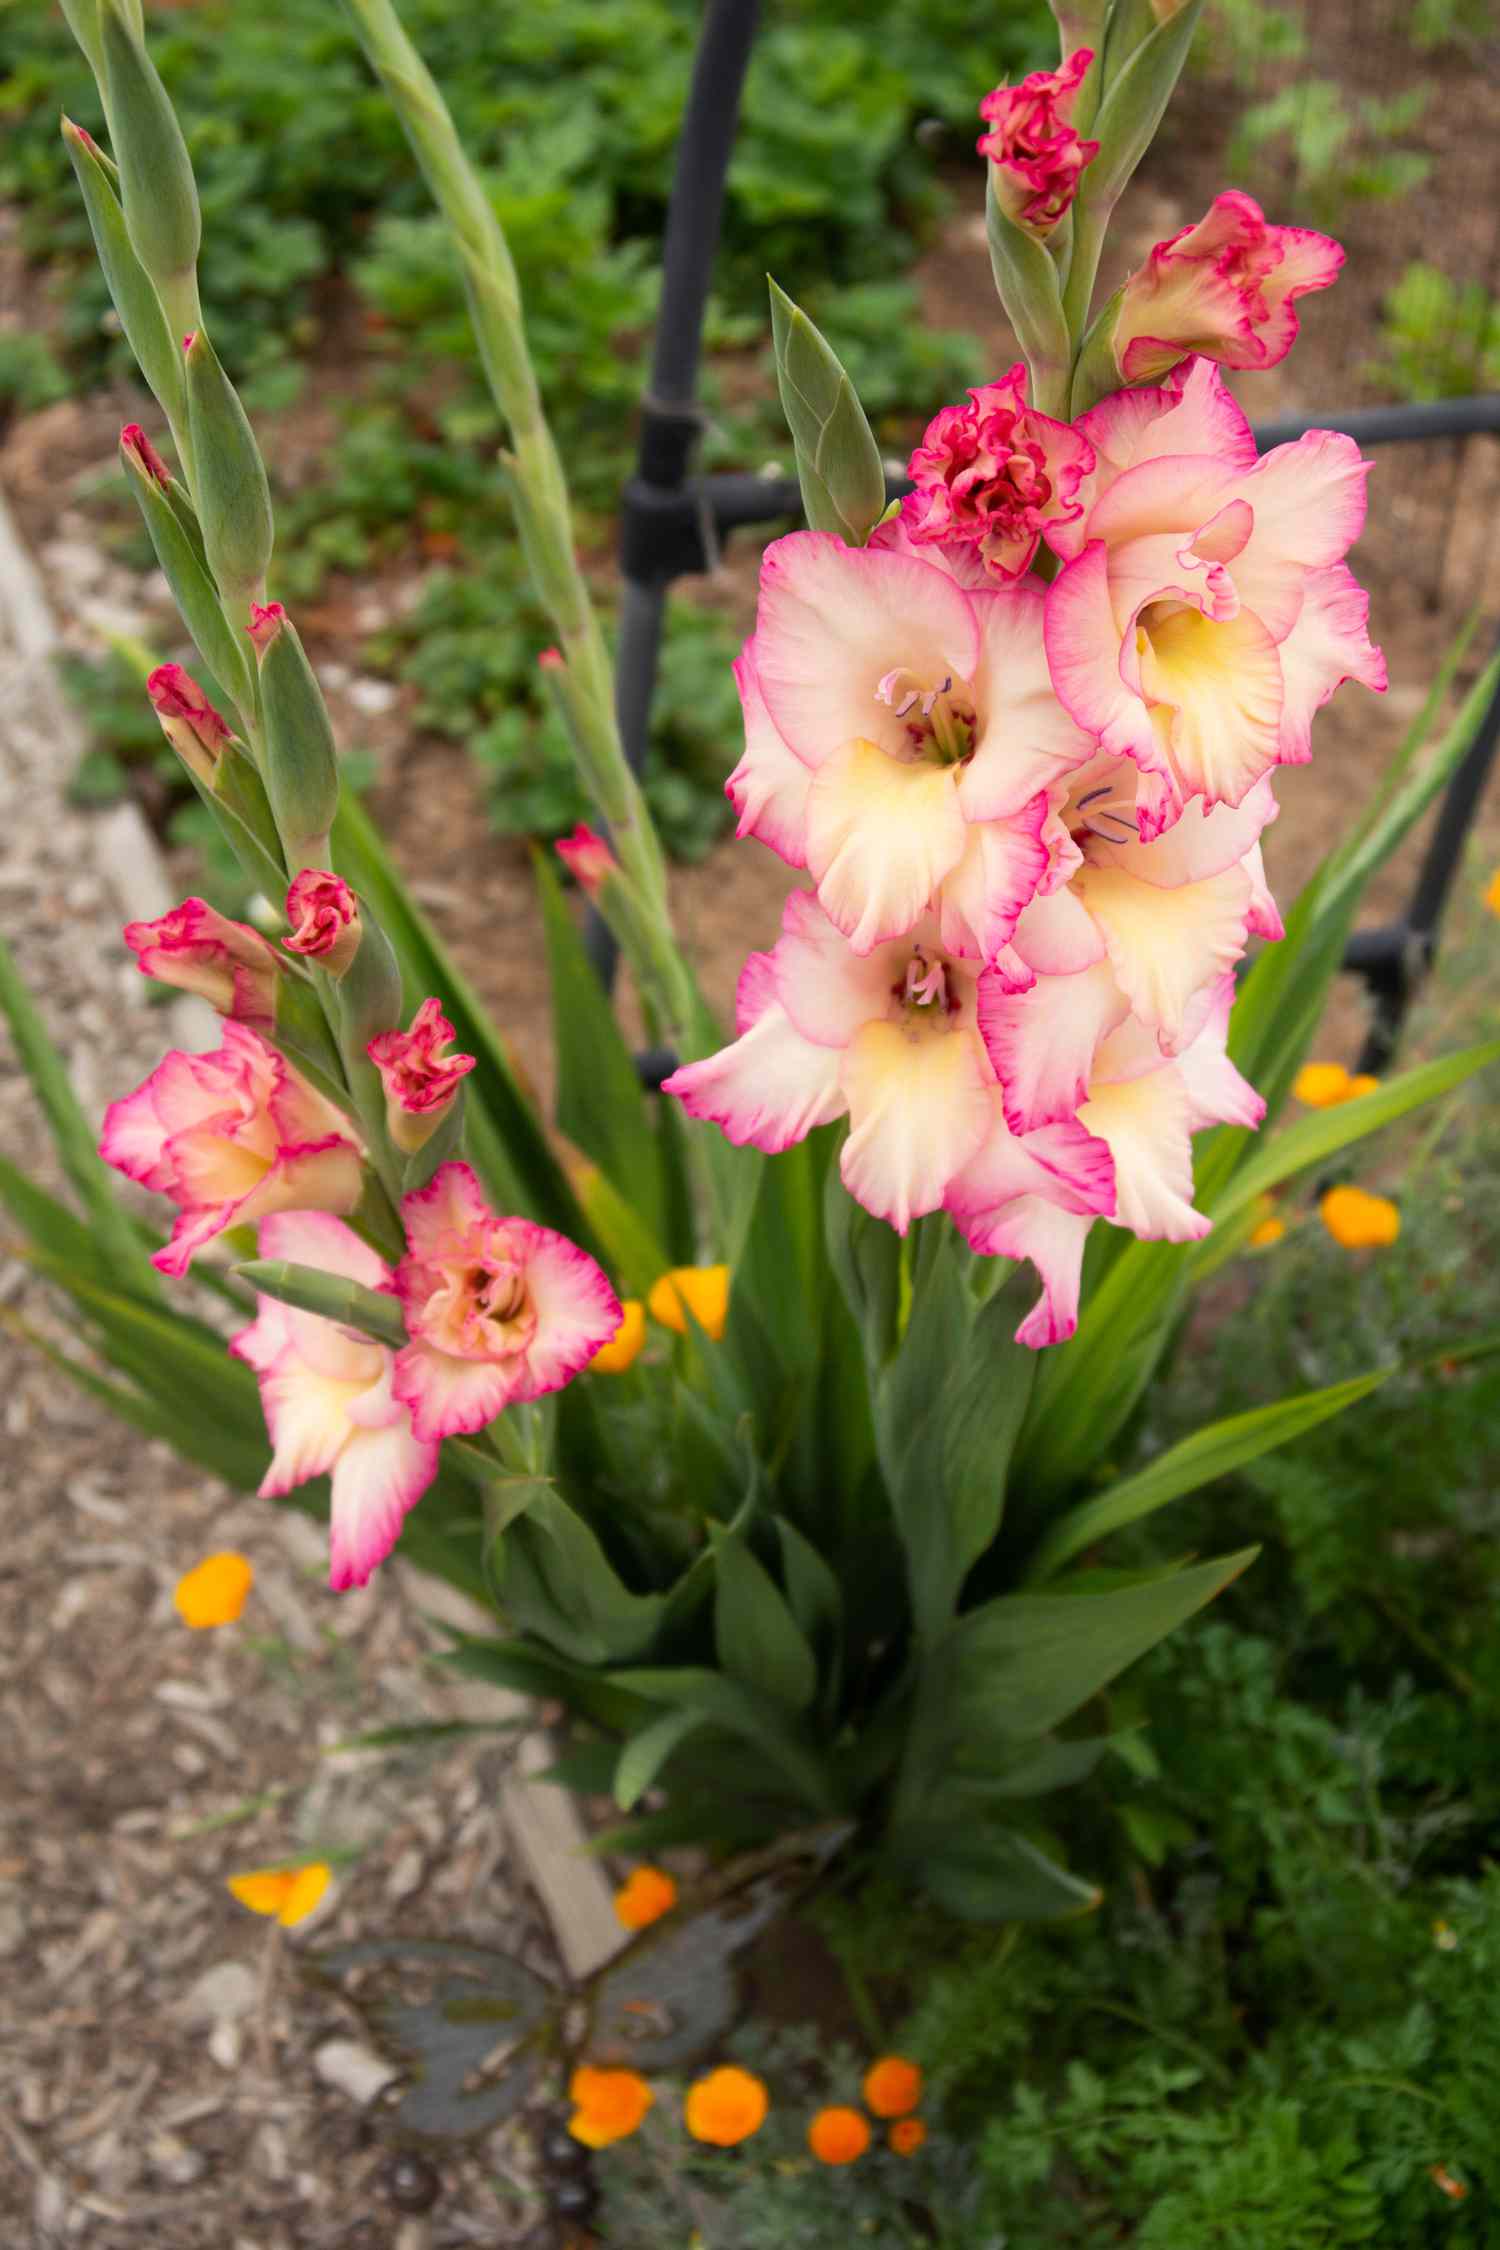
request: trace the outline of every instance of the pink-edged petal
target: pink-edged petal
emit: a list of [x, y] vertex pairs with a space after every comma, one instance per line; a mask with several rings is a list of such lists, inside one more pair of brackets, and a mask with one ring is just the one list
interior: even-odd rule
[[1258, 459], [1253, 430], [1225, 385], [1216, 364], [1196, 357], [1177, 369], [1165, 386], [1155, 389], [1127, 389], [1110, 395], [1079, 419], [1075, 426], [1095, 450], [1096, 467], [1079, 488], [1086, 507], [1082, 523], [1048, 528], [1046, 537], [1064, 558], [1077, 554], [1093, 533], [1089, 522], [1095, 506], [1120, 476], [1141, 464], [1171, 456], [1201, 455], [1210, 458], [1227, 472], [1253, 469]]
[[1185, 1010], [1196, 991], [1217, 979], [1244, 951], [1252, 884], [1242, 868], [1236, 865], [1202, 881], [1165, 888], [1141, 881], [1117, 867], [1086, 866], [1075, 879], [1074, 889], [1101, 929], [1116, 982], [1138, 1016], [1158, 1034], [1163, 1052], [1170, 1054], [1183, 1042]]
[[350, 1434], [349, 1406], [366, 1386], [363, 1382], [341, 1381], [316, 1373], [290, 1348], [280, 1361], [259, 1375], [261, 1400], [274, 1455], [259, 1489], [261, 1497], [281, 1496], [311, 1478], [331, 1471]]
[[399, 1421], [378, 1429], [357, 1429], [348, 1440], [333, 1469], [331, 1486], [329, 1586], [336, 1592], [363, 1585], [396, 1544], [406, 1515], [438, 1473], [439, 1444], [416, 1438], [404, 1411]]
[[972, 680], [980, 653], [975, 611], [967, 595], [942, 571], [904, 554], [849, 548], [831, 534], [802, 530], [772, 543], [763, 559], [755, 648], [756, 673], [768, 712], [787, 746], [813, 767], [820, 764], [854, 736], [867, 736], [895, 755], [907, 745], [904, 723], [876, 694], [881, 679], [905, 667], [935, 687], [946, 673], [956, 680]]
[[1074, 1122], [1052, 1124], [1023, 1136], [1014, 1134], [1007, 1125], [998, 1097], [992, 1094], [991, 1128], [977, 1153], [951, 1182], [944, 1205], [966, 1227], [1021, 1196], [1038, 1195], [1062, 1208], [1091, 1216], [1113, 1214], [1115, 1200], [1113, 1161], [1107, 1146]]
[[1063, 1210], [1046, 1198], [1022, 1197], [994, 1211], [982, 1226], [964, 1229], [973, 1247], [983, 1254], [1030, 1260], [1042, 1284], [1042, 1296], [1014, 1333], [1016, 1342], [1037, 1350], [1066, 1340], [1075, 1333], [1078, 1316], [1083, 1252], [1091, 1218]]
[[1045, 633], [1048, 661], [1057, 697], [1072, 719], [1112, 756], [1129, 755], [1144, 763], [1156, 760], [1156, 745], [1150, 718], [1141, 696], [1127, 687], [1121, 676], [1121, 635], [1110, 594], [1108, 549], [1096, 541], [1065, 566], [1046, 597]]
[[1252, 787], [1237, 808], [1221, 803], [1209, 809], [1202, 798], [1192, 798], [1170, 828], [1148, 842], [1095, 840], [1090, 846], [1090, 858], [1095, 864], [1117, 868], [1139, 880], [1168, 888], [1204, 880], [1237, 865], [1255, 848], [1265, 827], [1279, 815], [1269, 775]]
[[1019, 917], [1011, 948], [1037, 977], [1068, 977], [1093, 966], [1105, 958], [1105, 945], [1097, 926], [1070, 886], [1036, 897]]
[[745, 749], [726, 785], [726, 793], [736, 811], [738, 837], [755, 836], [795, 868], [806, 864], [807, 798], [812, 776], [809, 768], [789, 748], [772, 721], [759, 686], [752, 641], [747, 643], [734, 667], [744, 715]]
[[[1222, 513], [1236, 490], [1235, 472], [1217, 457], [1187, 452], [1152, 458], [1127, 470], [1104, 492], [1088, 518], [1088, 535], [1118, 548], [1140, 539], [1170, 535], [1180, 548], [1194, 544], [1194, 535]], [[1236, 553], [1245, 543], [1251, 525], [1242, 522]]]
[[1386, 692], [1387, 676], [1384, 654], [1368, 640], [1369, 597], [1344, 565], [1336, 564], [1306, 573], [1303, 604], [1296, 624], [1278, 651], [1285, 685], [1279, 752], [1286, 763], [1300, 763], [1310, 756], [1311, 719], [1345, 679], [1355, 679], [1376, 692]]
[[777, 998], [804, 1039], [842, 1049], [866, 1021], [885, 1012], [893, 983], [900, 980], [910, 953], [910, 943], [897, 942], [862, 956], [856, 953], [811, 892], [795, 891], [788, 896], [783, 909], [783, 934], [773, 951]]
[[426, 1263], [440, 1263], [470, 1228], [490, 1225], [492, 1216], [476, 1174], [465, 1162], [451, 1161], [442, 1165], [427, 1186], [402, 1198], [401, 1211], [410, 1257]]
[[1249, 933], [1271, 941], [1280, 940], [1285, 934], [1285, 927], [1267, 881], [1261, 845], [1257, 842], [1244, 856], [1241, 863], [1251, 884], [1251, 894], [1247, 920], [1247, 929]]
[[258, 1255], [262, 1258], [280, 1259], [337, 1274], [376, 1291], [390, 1287], [391, 1272], [379, 1255], [350, 1228], [326, 1211], [282, 1211], [263, 1220], [258, 1237]]
[[460, 1359], [420, 1340], [406, 1344], [395, 1356], [393, 1387], [395, 1396], [410, 1409], [413, 1434], [429, 1443], [450, 1435], [473, 1434], [487, 1426], [514, 1398], [525, 1395], [526, 1367], [520, 1354], [501, 1361]]
[[960, 771], [959, 794], [965, 817], [971, 822], [1015, 817], [1041, 791], [1053, 786], [1092, 756], [1094, 744], [1059, 705], [1049, 672], [1044, 627], [1046, 595], [1042, 585], [1028, 581], [977, 597], [973, 605], [983, 639], [974, 693], [978, 723], [972, 755]]
[[1239, 488], [1254, 510], [1255, 526], [1242, 560], [1246, 568], [1265, 560], [1272, 566], [1318, 568], [1340, 561], [1363, 528], [1367, 505], [1366, 480], [1372, 464], [1361, 457], [1357, 443], [1342, 433], [1315, 429], [1267, 454]]
[[1108, 1143], [1115, 1163], [1118, 1223], [1143, 1239], [1179, 1241], [1197, 1240], [1210, 1231], [1210, 1220], [1192, 1208], [1193, 1180], [1191, 1134], [1195, 1111], [1182, 1076], [1173, 1064], [1094, 1087], [1078, 1115], [1081, 1124]]
[[1265, 1115], [1265, 1102], [1229, 1059], [1226, 1050], [1229, 1017], [1235, 991], [1234, 977], [1225, 975], [1210, 992], [1204, 1023], [1189, 1046], [1176, 1058], [1175, 1069], [1184, 1088], [1190, 1108], [1190, 1128], [1194, 1131], [1213, 1124], [1228, 1123], [1254, 1129]]
[[769, 1007], [777, 1004], [775, 959], [770, 952], [753, 952], [747, 958], [736, 983], [735, 1022], [737, 1034], [742, 1035], [751, 1029]]
[[192, 1207], [179, 1212], [167, 1244], [152, 1255], [151, 1264], [168, 1278], [181, 1278], [188, 1271], [194, 1257], [238, 1221], [242, 1207], [235, 1200], [223, 1203]]
[[810, 1130], [843, 1114], [845, 1103], [839, 1084], [839, 1050], [805, 1039], [778, 1002], [764, 1009], [736, 1042], [705, 1060], [682, 1067], [663, 1083], [663, 1091], [679, 1098], [690, 1116], [718, 1123], [730, 1140], [776, 1153], [803, 1139]]
[[1139, 660], [1143, 690], [1154, 709], [1156, 741], [1139, 762], [1170, 777], [1181, 802], [1201, 793], [1210, 806], [1223, 802], [1235, 807], [1277, 762], [1292, 762], [1279, 745], [1284, 686], [1276, 646], [1257, 617], [1243, 609], [1237, 617], [1215, 622], [1185, 609], [1152, 624], [1147, 648]]
[[1048, 872], [1052, 859], [1042, 833], [1048, 817], [1048, 799], [1041, 793], [1012, 821], [987, 821], [967, 827], [965, 854], [941, 885], [937, 901], [941, 942], [947, 951], [990, 959], [1008, 944], [1020, 917]]
[[905, 1233], [912, 1219], [939, 1208], [953, 1178], [977, 1151], [988, 1131], [992, 1113], [990, 1086], [978, 1037], [970, 1032], [909, 1032], [904, 1024], [881, 1022], [867, 1024], [855, 1037], [842, 1060], [841, 1081], [852, 1125], [841, 1156], [841, 1173], [847, 1189], [867, 1209]]
[[978, 1002], [979, 1030], [1001, 1089], [1005, 1117], [1013, 1133], [1033, 1135], [1037, 1128], [1073, 1118], [1085, 1100], [1099, 1044], [1127, 1014], [1129, 1005], [1107, 961], [1069, 976], [1043, 976], [1024, 994], [1008, 993], [994, 976], [981, 978]]
[[924, 913], [936, 889], [964, 855], [966, 831], [953, 770], [932, 763], [898, 761], [868, 739], [846, 741], [814, 775], [808, 802], [807, 864], [817, 883], [819, 901], [858, 954], [868, 954], [875, 946], [909, 931]]
[[536, 1319], [535, 1334], [526, 1352], [526, 1386], [517, 1397], [538, 1397], [563, 1387], [588, 1364], [596, 1351], [616, 1334], [623, 1316], [620, 1304], [604, 1273], [592, 1257], [562, 1234], [527, 1221], [511, 1221], [510, 1233], [524, 1244], [526, 1288]]
[[311, 1146], [285, 1150], [238, 1207], [236, 1223], [249, 1223], [286, 1210], [308, 1210], [345, 1213], [355, 1210], [364, 1192], [363, 1163], [358, 1151], [342, 1136]]

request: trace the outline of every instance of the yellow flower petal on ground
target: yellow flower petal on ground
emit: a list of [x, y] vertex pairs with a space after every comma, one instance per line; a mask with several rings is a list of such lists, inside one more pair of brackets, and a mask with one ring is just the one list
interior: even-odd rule
[[1397, 1240], [1400, 1230], [1400, 1211], [1394, 1202], [1353, 1185], [1339, 1185], [1327, 1191], [1320, 1202], [1320, 1213], [1327, 1231], [1340, 1247], [1351, 1250], [1390, 1246]]
[[649, 1926], [671, 1910], [677, 1902], [678, 1886], [669, 1873], [644, 1864], [633, 1871], [625, 1884], [614, 1896], [614, 1907], [617, 1917], [626, 1928], [638, 1931]]
[[842, 2166], [856, 2161], [869, 2147], [871, 2132], [868, 2122], [858, 2110], [843, 2106], [830, 2106], [817, 2111], [809, 2126], [807, 2138], [810, 2151], [818, 2161], [830, 2166]]
[[325, 1894], [331, 1879], [331, 1869], [325, 1862], [313, 1862], [298, 1868], [252, 1870], [227, 1878], [227, 1887], [236, 1900], [253, 1912], [277, 1919], [288, 1928], [309, 1916]]
[[1500, 869], [1496, 869], [1483, 893], [1483, 902], [1490, 912], [1500, 918]]
[[918, 2116], [907, 2116], [894, 2121], [889, 2128], [888, 2139], [893, 2153], [903, 2157], [912, 2156], [925, 2143], [927, 2136], [927, 2126]]
[[718, 1265], [673, 1268], [659, 1278], [651, 1289], [647, 1302], [652, 1318], [681, 1335], [688, 1330], [685, 1309], [712, 1340], [722, 1337], [727, 1317], [730, 1278], [728, 1265]]
[[178, 1580], [174, 1593], [174, 1604], [183, 1623], [194, 1629], [206, 1629], [238, 1620], [254, 1580], [254, 1568], [247, 1558], [235, 1551], [221, 1551], [208, 1556]]
[[722, 2066], [696, 2082], [689, 2090], [684, 2103], [684, 2118], [688, 2131], [695, 2139], [720, 2147], [734, 2147], [758, 2131], [769, 2111], [769, 2095], [763, 2082], [755, 2075], [737, 2066]]
[[922, 2096], [923, 2074], [919, 2066], [903, 2056], [893, 2054], [879, 2058], [866, 2073], [862, 2087], [864, 2101], [873, 2115], [882, 2119], [901, 2118], [917, 2108]]
[[1292, 1089], [1294, 1098], [1305, 1106], [1319, 1109], [1338, 1105], [1351, 1097], [1352, 1080], [1344, 1064], [1333, 1062], [1308, 1062], [1298, 1071]]
[[568, 2091], [575, 2108], [568, 2129], [572, 2137], [591, 2149], [601, 2149], [637, 2131], [655, 2100], [654, 2091], [643, 2077], [630, 2069], [607, 2069], [584, 2064], [573, 2072]]
[[622, 1318], [614, 1336], [597, 1350], [588, 1365], [588, 1372], [610, 1374], [623, 1372], [630, 1367], [643, 1347], [646, 1337], [645, 1312], [643, 1304], [639, 1300], [627, 1299], [622, 1301]]

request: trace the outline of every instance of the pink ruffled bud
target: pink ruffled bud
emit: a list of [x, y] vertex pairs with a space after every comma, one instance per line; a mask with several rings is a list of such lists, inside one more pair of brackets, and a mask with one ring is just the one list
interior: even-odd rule
[[604, 879], [617, 868], [617, 862], [607, 842], [588, 826], [580, 822], [569, 836], [557, 840], [555, 848], [564, 865], [583, 890], [591, 897], [597, 893]]
[[1270, 368], [1286, 356], [1298, 334], [1297, 298], [1332, 285], [1345, 259], [1340, 245], [1312, 230], [1269, 225], [1255, 200], [1239, 190], [1217, 196], [1203, 219], [1157, 246], [1124, 287], [1112, 339], [1116, 362], [1127, 384], [1155, 383], [1187, 355], [1198, 354], [1238, 370]]
[[316, 959], [335, 979], [342, 976], [354, 958], [362, 935], [357, 902], [349, 886], [336, 873], [305, 868], [295, 877], [286, 896], [286, 912], [293, 929], [282, 941], [286, 949], [307, 958]]
[[550, 646], [540, 652], [537, 659], [538, 667], [544, 671], [562, 671], [565, 667], [565, 661], [559, 649], [555, 646]]
[[908, 467], [917, 492], [902, 511], [906, 535], [918, 546], [964, 547], [971, 550], [989, 578], [1004, 583], [1026, 572], [1045, 526], [1075, 521], [1083, 512], [1078, 487], [1095, 466], [1094, 450], [1076, 430], [1025, 406], [1027, 367], [1019, 361], [1000, 381], [969, 392], [970, 404], [945, 407], [931, 422]]
[[267, 650], [281, 634], [285, 621], [285, 607], [277, 601], [264, 605], [252, 603], [250, 607], [250, 622], [246, 630], [260, 658]]
[[395, 1283], [410, 1340], [395, 1356], [392, 1393], [410, 1411], [413, 1434], [423, 1443], [484, 1428], [508, 1405], [560, 1389], [582, 1371], [621, 1326], [622, 1310], [602, 1270], [584, 1251], [559, 1234], [520, 1217], [503, 1217], [490, 1210], [473, 1171], [461, 1161], [442, 1164], [427, 1187], [405, 1197], [400, 1208], [408, 1247], [396, 1270]]
[[455, 1100], [462, 1078], [476, 1066], [474, 1056], [445, 1052], [457, 1035], [436, 998], [429, 998], [419, 1007], [409, 1031], [387, 1030], [369, 1041], [366, 1052], [381, 1075], [387, 1102], [387, 1126], [393, 1143], [409, 1154], [424, 1146]]
[[201, 898], [193, 897], [155, 921], [134, 921], [122, 932], [143, 974], [208, 1000], [220, 1013], [258, 1030], [270, 1031], [274, 1024], [279, 963], [273, 948], [252, 928], [222, 916]]
[[353, 1211], [364, 1189], [361, 1150], [344, 1116], [293, 1071], [278, 1052], [248, 1026], [230, 1020], [220, 1050], [195, 1056], [173, 1050], [135, 1092], [109, 1106], [105, 1116], [99, 1154], [127, 1176], [181, 1206], [170, 1243], [151, 1261], [166, 1275], [181, 1276], [199, 1251], [226, 1230], [286, 1210]]
[[231, 732], [228, 723], [210, 703], [192, 676], [180, 664], [170, 663], [157, 667], [147, 678], [146, 691], [169, 742], [191, 771], [204, 783], [211, 786], [219, 758]]
[[1070, 123], [1078, 92], [1093, 59], [1092, 49], [1080, 48], [1055, 72], [1033, 72], [1016, 87], [998, 87], [980, 102], [980, 114], [993, 128], [977, 141], [978, 151], [992, 160], [995, 191], [1002, 209], [1018, 225], [1037, 235], [1045, 235], [1064, 217], [1076, 195], [1081, 173], [1099, 152], [1100, 142], [1080, 139]]
[[139, 470], [155, 479], [164, 491], [170, 486], [171, 478], [168, 467], [140, 426], [135, 424], [123, 426], [120, 435], [120, 445]]

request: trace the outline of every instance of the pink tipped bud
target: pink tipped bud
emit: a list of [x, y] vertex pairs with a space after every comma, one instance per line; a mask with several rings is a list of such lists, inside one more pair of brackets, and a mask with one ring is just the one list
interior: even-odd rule
[[605, 878], [617, 869], [618, 864], [607, 842], [585, 824], [579, 823], [568, 837], [558, 839], [555, 848], [565, 866], [584, 891], [591, 896], [596, 894]]
[[168, 467], [140, 426], [135, 424], [123, 426], [120, 435], [120, 445], [127, 458], [141, 472], [154, 478], [164, 491], [170, 486], [171, 478]]
[[282, 941], [286, 949], [306, 958], [315, 959], [336, 979], [344, 974], [358, 950], [362, 934], [357, 902], [349, 886], [331, 871], [304, 869], [294, 878], [286, 897], [286, 912], [293, 929]]
[[250, 607], [250, 622], [246, 630], [259, 655], [263, 657], [267, 650], [281, 634], [285, 621], [285, 608], [279, 601], [264, 605], [252, 603]]
[[198, 331], [188, 331], [182, 338], [182, 347], [185, 355], [191, 354], [197, 335]]
[[562, 671], [565, 667], [565, 661], [559, 649], [555, 646], [550, 646], [540, 652], [537, 659], [538, 667], [544, 671]]
[[165, 984], [206, 998], [220, 1013], [263, 1033], [273, 1030], [279, 965], [274, 949], [251, 927], [228, 919], [195, 896], [155, 921], [129, 923], [123, 931], [125, 941], [135, 954], [141, 972]]
[[1070, 122], [1081, 84], [1094, 57], [1086, 46], [1075, 51], [1056, 72], [1035, 71], [1014, 87], [998, 87], [980, 102], [980, 113], [991, 129], [978, 139], [978, 151], [991, 159], [994, 191], [1001, 208], [1014, 223], [1036, 236], [1046, 235], [1060, 222], [1076, 197], [1081, 173], [1099, 152], [1100, 141], [1081, 139]]
[[231, 732], [227, 721], [209, 702], [195, 680], [181, 665], [170, 663], [157, 667], [147, 679], [146, 690], [169, 743], [199, 780], [211, 786], [219, 758]]
[[387, 1101], [387, 1128], [396, 1147], [413, 1154], [429, 1139], [456, 1099], [462, 1078], [475, 1067], [476, 1057], [446, 1051], [456, 1035], [436, 998], [429, 998], [419, 1007], [409, 1031], [391, 1030], [370, 1039], [365, 1050], [381, 1075]]
[[88, 131], [70, 119], [63, 117], [62, 124], [64, 133], [69, 134], [91, 154], [97, 157], [101, 153], [97, 143]]

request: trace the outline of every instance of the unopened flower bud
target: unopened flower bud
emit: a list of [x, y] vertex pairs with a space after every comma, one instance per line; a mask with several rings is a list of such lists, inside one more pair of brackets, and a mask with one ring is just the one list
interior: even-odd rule
[[345, 881], [330, 871], [305, 869], [296, 876], [286, 895], [286, 914], [292, 930], [282, 941], [287, 950], [316, 961], [334, 978], [342, 977], [359, 948], [362, 933], [357, 900]]
[[559, 648], [554, 645], [540, 651], [537, 659], [538, 667], [545, 672], [555, 672], [565, 668], [565, 661]]
[[143, 974], [207, 1000], [219, 1013], [262, 1032], [271, 1032], [275, 1022], [277, 981], [282, 971], [274, 949], [252, 928], [224, 917], [200, 898], [193, 897], [157, 920], [127, 923], [122, 933]]
[[1297, 298], [1332, 285], [1345, 258], [1337, 242], [1310, 230], [1269, 224], [1253, 197], [1233, 189], [1217, 196], [1203, 219], [1154, 247], [1145, 263], [1124, 285], [1111, 338], [1120, 376], [1127, 384], [1154, 383], [1190, 354], [1199, 354], [1236, 370], [1263, 369], [1276, 365], [1289, 351], [1298, 334]]
[[586, 824], [579, 823], [568, 837], [557, 839], [555, 848], [565, 867], [582, 889], [591, 897], [596, 895], [604, 879], [618, 868], [618, 864], [607, 842]]
[[163, 459], [139, 425], [130, 424], [123, 427], [120, 434], [120, 445], [130, 464], [155, 480], [165, 492], [172, 482], [170, 472]]
[[264, 605], [251, 603], [250, 622], [247, 632], [259, 656], [268, 648], [282, 630], [285, 620], [284, 606], [279, 601]]
[[327, 708], [297, 631], [280, 604], [252, 605], [249, 632], [257, 650], [264, 731], [264, 778], [290, 871], [326, 864], [328, 835], [338, 807], [339, 783], [336, 748]]
[[217, 764], [231, 732], [228, 723], [212, 705], [191, 675], [180, 664], [170, 663], [157, 667], [147, 678], [146, 689], [169, 743], [194, 775], [207, 786], [212, 787]]
[[1016, 224], [1039, 238], [1051, 232], [1072, 205], [1083, 170], [1099, 152], [1100, 142], [1080, 139], [1071, 122], [1079, 91], [1094, 56], [1087, 47], [1076, 50], [1057, 72], [1032, 72], [1017, 87], [998, 87], [980, 102], [980, 114], [992, 128], [977, 141], [978, 152], [992, 159], [994, 192], [1001, 209]]
[[112, 144], [119, 169], [121, 204], [134, 253], [168, 309], [196, 304], [194, 279], [201, 233], [198, 197], [185, 141], [170, 100], [122, 0], [103, 0], [99, 11]]
[[390, 1030], [369, 1040], [366, 1052], [380, 1074], [387, 1102], [387, 1128], [394, 1145], [411, 1155], [427, 1142], [456, 1100], [463, 1077], [475, 1067], [476, 1057], [447, 1051], [457, 1035], [436, 998], [429, 998], [418, 1008], [409, 1031]]
[[206, 334], [198, 329], [184, 338], [184, 366], [190, 433], [196, 473], [198, 510], [208, 562], [223, 599], [230, 605], [260, 600], [273, 548], [274, 528], [266, 471], [245, 411]]

